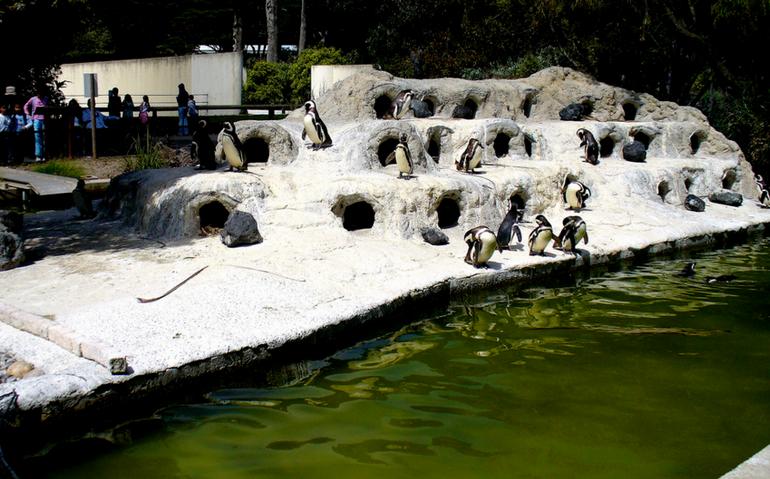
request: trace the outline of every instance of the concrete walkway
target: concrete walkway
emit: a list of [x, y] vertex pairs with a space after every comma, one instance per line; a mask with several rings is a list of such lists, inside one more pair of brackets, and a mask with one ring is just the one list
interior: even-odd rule
[[731, 471], [721, 477], [721, 479], [765, 479], [770, 478], [770, 444], [763, 449], [741, 464]]

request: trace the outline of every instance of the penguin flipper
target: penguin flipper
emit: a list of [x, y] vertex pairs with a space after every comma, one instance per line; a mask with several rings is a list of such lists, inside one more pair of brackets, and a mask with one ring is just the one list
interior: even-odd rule
[[307, 135], [305, 128], [303, 128], [301, 136], [301, 139], [304, 141]]
[[517, 225], [513, 225], [513, 233], [514, 233], [516, 237], [518, 242], [521, 243], [522, 241], [522, 234], [520, 229]]
[[473, 264], [471, 257], [471, 253], [473, 246], [473, 242], [469, 242], [468, 245], [468, 249], [464, 259], [465, 262], [469, 264]]
[[474, 248], [474, 258], [473, 256], [474, 261], [474, 265], [475, 267], [478, 263], [476, 262], [480, 254], [482, 246], [482, 242], [480, 240], [478, 240], [473, 243]]
[[405, 149], [405, 153], [407, 161], [409, 166], [409, 170], [408, 174], [410, 175], [414, 172], [414, 167], [410, 151], [408, 147], [406, 148]]
[[589, 237], [588, 236], [587, 229], [584, 236], [584, 241], [586, 245], [587, 245], [589, 241]]

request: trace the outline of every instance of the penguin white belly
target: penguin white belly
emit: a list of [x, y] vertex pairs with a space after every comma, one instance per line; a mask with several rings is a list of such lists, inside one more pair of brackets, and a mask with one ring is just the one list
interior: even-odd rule
[[223, 140], [223, 149], [225, 157], [228, 162], [232, 167], [239, 168], [243, 165], [243, 162], [240, 153], [236, 147], [233, 143], [231, 139], [225, 137]]
[[316, 130], [313, 119], [313, 115], [305, 115], [304, 120], [304, 126], [306, 134], [309, 138], [313, 144], [321, 144], [322, 142]]
[[411, 102], [411, 98], [410, 98], [404, 102], [400, 105], [400, 108], [397, 108], [396, 115], [395, 114], [396, 119], [401, 119], [408, 110], [409, 110]]
[[411, 168], [408, 160], [403, 146], [399, 145], [396, 150], [395, 155], [396, 161], [398, 168], [401, 173], [411, 174]]
[[579, 197], [581, 189], [579, 185], [575, 183], [570, 183], [566, 190], [566, 194], [567, 202], [570, 208], [582, 208], [582, 200], [580, 196]]
[[469, 162], [469, 166], [468, 169], [472, 170], [476, 168], [481, 164], [482, 154], [482, 150], [480, 147], [476, 147], [478, 148], [475, 148], [474, 152]]
[[546, 228], [548, 229], [543, 229], [538, 232], [533, 241], [530, 248], [532, 252], [538, 253], [542, 253], [545, 249], [548, 243], [552, 240], [553, 236], [551, 228]]
[[497, 242], [495, 236], [492, 232], [487, 231], [483, 233], [479, 236], [479, 240], [483, 244], [476, 259], [476, 263], [482, 264], [487, 262], [491, 257], [497, 247]]
[[580, 243], [581, 240], [585, 239], [587, 231], [587, 230], [586, 226], [584, 222], [581, 222], [574, 236], [575, 236], [575, 246]]

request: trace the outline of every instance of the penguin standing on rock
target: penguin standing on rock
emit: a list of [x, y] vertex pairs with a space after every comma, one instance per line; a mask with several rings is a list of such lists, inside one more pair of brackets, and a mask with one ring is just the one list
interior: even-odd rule
[[464, 235], [464, 240], [468, 245], [468, 250], [465, 257], [465, 262], [472, 265], [477, 268], [482, 267], [487, 267], [487, 263], [497, 248], [497, 240], [493, 231], [485, 226], [479, 226], [467, 231]]
[[390, 153], [386, 159], [386, 165], [394, 161], [395, 161], [399, 170], [399, 178], [402, 178], [402, 174], [406, 174], [406, 179], [410, 179], [413, 172], [413, 163], [407, 141], [408, 137], [405, 133], [401, 133], [400, 140], [394, 151]]
[[770, 192], [768, 188], [761, 175], [755, 174], [755, 179], [757, 186], [759, 190], [759, 200], [760, 204], [764, 207], [770, 207]]
[[521, 231], [517, 224], [521, 219], [523, 215], [523, 211], [519, 211], [517, 205], [514, 201], [510, 200], [510, 207], [508, 212], [499, 226], [497, 234], [498, 250], [502, 253], [503, 249], [509, 249], [509, 244], [514, 235], [516, 236], [518, 242], [521, 243], [522, 239]]
[[581, 141], [579, 146], [584, 147], [584, 161], [593, 165], [597, 165], [599, 163], [598, 159], [599, 153], [599, 146], [595, 138], [591, 132], [584, 128], [577, 129], [577, 135]]
[[198, 121], [198, 126], [194, 131], [192, 136], [191, 151], [191, 157], [198, 165], [194, 169], [203, 170], [215, 170], [217, 165], [214, 158], [215, 146], [209, 135], [207, 128], [207, 121], [203, 119]]
[[585, 221], [579, 216], [574, 215], [564, 218], [563, 223], [563, 227], [558, 237], [554, 239], [554, 248], [569, 252], [574, 254], [578, 243], [583, 239], [587, 245], [588, 241], [587, 227]]
[[475, 138], [471, 138], [468, 143], [465, 150], [461, 155], [460, 159], [455, 162], [456, 170], [475, 173], [474, 169], [480, 165], [481, 163], [483, 152], [483, 148], [480, 142]]
[[534, 230], [530, 233], [528, 243], [530, 250], [529, 255], [544, 255], [544, 251], [548, 244], [553, 238], [553, 233], [551, 223], [542, 215], [537, 215], [535, 219], [538, 225]]
[[302, 134], [303, 141], [307, 135], [312, 144], [311, 149], [316, 150], [332, 146], [332, 140], [325, 124], [321, 119], [317, 109], [316, 104], [313, 100], [309, 100], [304, 104], [305, 114], [303, 121], [304, 127]]
[[78, 179], [77, 182], [76, 187], [72, 192], [73, 202], [77, 209], [78, 209], [79, 215], [76, 219], [90, 219], [95, 217], [96, 213], [93, 209], [91, 200], [85, 188], [85, 181], [82, 179]]
[[234, 125], [231, 121], [224, 122], [224, 127], [222, 133], [222, 141], [224, 156], [230, 166], [230, 171], [236, 169], [239, 171], [247, 171], [247, 163], [244, 156], [242, 144], [236, 132]]
[[398, 120], [402, 118], [411, 108], [411, 102], [415, 94], [409, 89], [401, 91], [392, 102], [389, 109], [388, 114], [391, 118]]
[[579, 210], [585, 207], [586, 199], [591, 196], [591, 190], [584, 184], [576, 180], [572, 180], [568, 177], [567, 177], [562, 188], [562, 192], [563, 200], [569, 205], [568, 209]]

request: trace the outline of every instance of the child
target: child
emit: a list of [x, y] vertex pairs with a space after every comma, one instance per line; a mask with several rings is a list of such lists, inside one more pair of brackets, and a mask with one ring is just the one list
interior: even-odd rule
[[21, 103], [16, 103], [11, 117], [10, 140], [10, 147], [12, 158], [12, 163], [23, 163], [25, 154], [26, 133], [32, 126], [31, 119], [24, 113]]
[[194, 95], [190, 95], [187, 105], [187, 114], [189, 119], [188, 124], [190, 129], [193, 134], [197, 125], [198, 119], [198, 114], [197, 105], [194, 99]]

